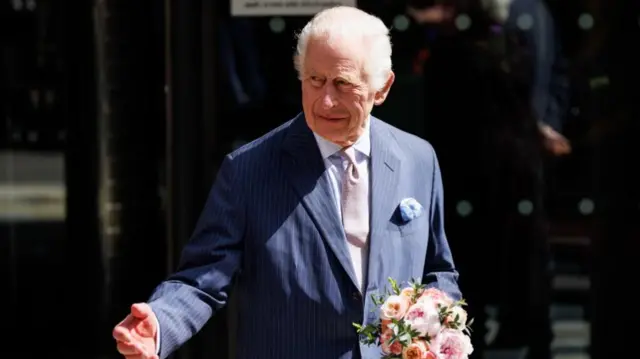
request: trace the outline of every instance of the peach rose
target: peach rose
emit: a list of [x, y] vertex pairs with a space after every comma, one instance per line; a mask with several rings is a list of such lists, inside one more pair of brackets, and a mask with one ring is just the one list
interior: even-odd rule
[[397, 341], [393, 343], [392, 343], [390, 347], [391, 354], [396, 355], [401, 355], [403, 350], [403, 347], [401, 342]]
[[381, 311], [381, 319], [393, 319], [398, 320], [402, 319], [405, 314], [410, 306], [410, 302], [405, 298], [397, 295], [393, 295], [388, 297], [382, 306]]
[[382, 319], [381, 322], [381, 331], [386, 331], [390, 330], [389, 325], [393, 323], [392, 322], [390, 319]]
[[380, 339], [380, 346], [383, 353], [386, 354], [400, 355], [403, 349], [402, 344], [398, 341], [391, 343], [390, 342], [394, 334], [390, 331], [386, 331], [381, 334]]
[[415, 291], [412, 287], [408, 287], [401, 290], [400, 296], [406, 298], [412, 302], [415, 295]]
[[402, 356], [403, 359], [426, 359], [429, 352], [429, 347], [426, 341], [420, 340], [416, 340], [408, 346], [403, 349]]
[[386, 330], [381, 333], [379, 340], [381, 349], [384, 354], [391, 354], [389, 341], [390, 341], [392, 337], [392, 333], [390, 331]]

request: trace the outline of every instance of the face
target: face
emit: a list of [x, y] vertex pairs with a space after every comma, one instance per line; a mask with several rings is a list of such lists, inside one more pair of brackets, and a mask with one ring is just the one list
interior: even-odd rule
[[317, 134], [326, 139], [343, 147], [351, 145], [356, 142], [359, 137], [363, 132], [373, 106], [382, 104], [386, 98], [394, 78], [393, 72], [389, 74], [389, 78], [383, 89], [377, 91], [370, 86], [365, 70], [367, 53], [361, 42], [336, 39], [328, 42], [323, 38], [311, 38], [307, 46], [302, 81], [303, 109], [308, 126]]

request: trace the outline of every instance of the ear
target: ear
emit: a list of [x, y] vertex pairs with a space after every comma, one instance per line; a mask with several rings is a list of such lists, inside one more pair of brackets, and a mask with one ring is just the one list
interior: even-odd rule
[[383, 88], [376, 92], [375, 96], [374, 103], [377, 106], [383, 104], [387, 97], [391, 87], [394, 82], [395, 78], [395, 74], [391, 70], [388, 77], [388, 78]]

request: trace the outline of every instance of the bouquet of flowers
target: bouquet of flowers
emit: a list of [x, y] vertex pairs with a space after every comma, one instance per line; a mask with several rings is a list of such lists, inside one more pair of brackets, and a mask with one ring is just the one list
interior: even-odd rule
[[445, 293], [435, 288], [427, 288], [423, 285], [411, 281], [407, 287], [401, 289], [395, 280], [389, 278], [392, 291], [380, 296], [373, 296], [375, 304], [380, 310], [380, 319], [374, 323], [365, 326], [354, 323], [363, 344], [371, 345], [375, 344], [380, 345], [383, 359], [466, 359], [473, 351], [470, 339], [470, 327], [472, 320], [467, 323], [467, 313], [463, 308], [465, 304], [464, 300], [454, 301]]

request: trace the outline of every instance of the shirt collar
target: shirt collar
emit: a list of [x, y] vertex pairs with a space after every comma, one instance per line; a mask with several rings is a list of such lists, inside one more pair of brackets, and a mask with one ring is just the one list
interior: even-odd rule
[[[371, 117], [366, 122], [365, 126], [364, 131], [358, 139], [353, 146], [355, 150], [359, 152], [367, 157], [370, 157], [371, 148], [370, 133], [370, 125]], [[331, 156], [340, 151], [343, 148], [338, 145], [325, 139], [314, 132], [314, 135], [323, 159], [327, 159]]]

